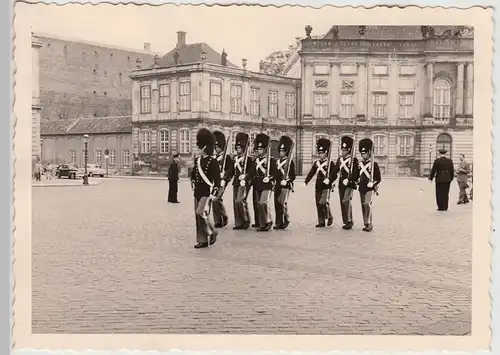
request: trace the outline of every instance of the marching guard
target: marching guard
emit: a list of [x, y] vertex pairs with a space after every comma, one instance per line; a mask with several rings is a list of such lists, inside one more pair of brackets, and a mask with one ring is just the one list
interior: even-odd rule
[[352, 198], [354, 190], [356, 190], [356, 183], [359, 177], [359, 163], [354, 154], [355, 150], [353, 148], [354, 142], [353, 138], [344, 135], [341, 139], [341, 157], [339, 157], [335, 165], [334, 180], [339, 176], [338, 188], [341, 210], [343, 224], [342, 228], [345, 230], [349, 230], [353, 228], [352, 207]]
[[254, 145], [257, 155], [248, 174], [248, 180], [251, 181], [257, 195], [258, 203], [258, 226], [257, 231], [269, 231], [273, 224], [271, 216], [269, 204], [270, 198], [277, 176], [277, 167], [275, 159], [271, 157], [270, 142], [270, 137], [262, 133], [258, 133], [255, 138]]
[[280, 139], [278, 148], [280, 157], [277, 163], [278, 176], [275, 187], [274, 194], [275, 217], [276, 223], [273, 229], [286, 229], [290, 223], [287, 204], [290, 193], [293, 189], [293, 184], [296, 178], [295, 167], [292, 154], [294, 144], [292, 139], [287, 136], [282, 136]]
[[372, 154], [373, 143], [371, 139], [366, 138], [359, 141], [359, 151], [362, 158], [359, 162], [359, 178], [358, 182], [364, 225], [363, 231], [369, 232], [373, 230], [372, 219], [372, 198], [374, 193], [377, 194], [378, 187], [381, 181], [381, 175], [379, 167]]
[[246, 179], [246, 171], [250, 168], [252, 163], [249, 155], [249, 138], [248, 134], [242, 132], [238, 132], [235, 138], [235, 146], [236, 154], [229, 164], [222, 181], [222, 186], [226, 186], [233, 178], [233, 205], [235, 224], [233, 229], [237, 230], [242, 229], [248, 229], [250, 225], [250, 218], [248, 208], [247, 199], [248, 193], [250, 189], [250, 185]]
[[195, 159], [195, 163], [191, 175], [191, 181], [194, 192], [196, 227], [197, 242], [193, 248], [205, 248], [215, 243], [218, 234], [209, 218], [212, 199], [217, 195], [221, 180], [219, 165], [213, 157], [215, 142], [215, 136], [207, 129], [201, 128], [197, 135], [197, 147], [201, 150], [201, 154]]
[[217, 195], [213, 201], [213, 206], [214, 228], [221, 228], [225, 227], [228, 223], [228, 216], [223, 201], [223, 195], [225, 191], [225, 184], [223, 183], [223, 179], [227, 171], [229, 170], [232, 163], [231, 157], [227, 153], [227, 144], [225, 134], [219, 131], [213, 131], [216, 140], [215, 145], [215, 156], [218, 163], [221, 174], [221, 185], [218, 191]]
[[325, 227], [326, 219], [329, 227], [334, 223], [329, 204], [329, 195], [334, 179], [334, 165], [330, 158], [331, 156], [331, 142], [329, 139], [319, 138], [316, 144], [317, 152], [320, 158], [314, 163], [305, 179], [305, 185], [307, 185], [316, 173], [315, 196], [318, 220], [317, 228]]

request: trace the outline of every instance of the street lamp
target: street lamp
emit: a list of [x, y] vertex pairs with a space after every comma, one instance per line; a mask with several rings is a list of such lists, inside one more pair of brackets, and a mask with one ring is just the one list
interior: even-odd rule
[[87, 170], [88, 152], [88, 144], [89, 136], [88, 134], [84, 134], [83, 138], [84, 142], [84, 170], [83, 185], [87, 185], [89, 184], [88, 179]]
[[44, 172], [43, 163], [43, 138], [40, 138], [40, 162], [41, 166], [40, 173], [39, 172], [40, 176], [39, 177], [41, 181], [41, 176]]
[[429, 149], [428, 147], [429, 153], [429, 174], [430, 174], [432, 167], [431, 169], [432, 161], [432, 145], [429, 145]]

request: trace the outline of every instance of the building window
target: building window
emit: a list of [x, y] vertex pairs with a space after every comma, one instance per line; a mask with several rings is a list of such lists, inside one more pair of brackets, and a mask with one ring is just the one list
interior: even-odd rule
[[251, 115], [254, 116], [259, 116], [260, 114], [260, 89], [258, 88], [251, 88], [251, 96], [250, 107]]
[[314, 117], [317, 118], [327, 118], [329, 114], [328, 97], [329, 97], [328, 93], [315, 93], [314, 96]]
[[151, 145], [151, 135], [150, 131], [146, 130], [145, 130], [140, 133], [141, 153], [150, 153]]
[[404, 119], [408, 119], [413, 118], [413, 107], [414, 97], [413, 93], [400, 93], [399, 96], [399, 117]]
[[74, 149], [70, 149], [69, 152], [69, 164], [71, 164], [75, 165], [76, 163], [76, 151]]
[[170, 112], [170, 84], [163, 84], [159, 85], [159, 111], [162, 112]]
[[189, 82], [181, 82], [179, 86], [180, 102], [180, 106], [179, 110], [182, 111], [190, 111], [191, 109], [191, 83]]
[[160, 153], [163, 154], [169, 153], [170, 149], [170, 132], [167, 130], [161, 130], [159, 133], [159, 141]]
[[110, 153], [109, 156], [109, 164], [112, 166], [116, 165], [116, 150], [114, 149], [112, 149], [108, 152]]
[[328, 64], [320, 63], [322, 64], [317, 63], [319, 64], [314, 64], [314, 75], [328, 75], [329, 73], [330, 65]]
[[191, 151], [191, 133], [189, 129], [183, 129], [179, 130], [179, 152], [182, 154], [189, 154]]
[[295, 118], [295, 93], [286, 93], [285, 100], [285, 114], [287, 119], [291, 119]]
[[447, 151], [446, 156], [450, 158], [452, 153], [452, 139], [450, 135], [446, 133], [441, 133], [437, 138], [436, 144], [437, 146], [436, 152], [440, 149], [446, 149]]
[[343, 118], [350, 118], [354, 117], [354, 94], [349, 93], [347, 94], [341, 94], [341, 98], [340, 117]]
[[443, 79], [439, 79], [434, 82], [434, 89], [433, 117], [437, 119], [446, 119], [450, 118], [451, 114], [451, 86], [448, 80]]
[[387, 118], [387, 94], [377, 93], [373, 95], [373, 118], [378, 119], [382, 119]]
[[140, 101], [141, 105], [140, 107], [141, 113], [151, 113], [151, 87], [149, 86], [141, 86], [140, 91]]
[[241, 114], [242, 110], [242, 89], [241, 85], [233, 84], [231, 84], [231, 113], [240, 114]]
[[373, 138], [373, 143], [374, 149], [373, 147], [374, 152], [374, 156], [379, 156], [379, 157], [388, 155], [386, 149], [387, 145], [386, 143], [387, 139], [388, 138], [384, 135], [380, 134], [381, 135], [375, 135]]
[[95, 153], [96, 159], [96, 164], [101, 165], [102, 165], [102, 162], [103, 154], [102, 150], [98, 149], [97, 149]]
[[130, 166], [130, 151], [128, 149], [124, 149], [123, 152], [123, 165], [126, 166]]
[[406, 157], [414, 155], [413, 154], [413, 141], [414, 137], [411, 135], [400, 135], [402, 136], [398, 136], [398, 156]]
[[268, 116], [271, 117], [277, 117], [278, 115], [278, 92], [276, 91], [269, 91], [268, 104]]
[[222, 92], [222, 84], [218, 82], [211, 82], [210, 85], [210, 109], [211, 111], [220, 112], [221, 110], [222, 96], [221, 98]]

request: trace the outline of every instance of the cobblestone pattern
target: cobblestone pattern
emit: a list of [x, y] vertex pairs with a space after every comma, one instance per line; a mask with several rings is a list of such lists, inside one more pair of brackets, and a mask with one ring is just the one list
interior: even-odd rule
[[[195, 241], [191, 192], [187, 181], [180, 184], [180, 204], [165, 204], [166, 181], [110, 180], [92, 188], [78, 187], [33, 189], [32, 333], [155, 333], [356, 334], [406, 334], [461, 335], [471, 333], [471, 277], [472, 205], [456, 206], [457, 188], [453, 184], [449, 212], [436, 212], [433, 184], [413, 179], [387, 179], [374, 202], [374, 232], [363, 233], [358, 192], [354, 197], [355, 230], [342, 231], [337, 191], [331, 195], [335, 222], [332, 228], [317, 229], [312, 187], [298, 186], [290, 201], [292, 223], [289, 230], [258, 234], [252, 230], [234, 231], [229, 226], [219, 234], [218, 241], [212, 248], [201, 250], [191, 248]], [[225, 199], [232, 223], [231, 193], [228, 189]]]

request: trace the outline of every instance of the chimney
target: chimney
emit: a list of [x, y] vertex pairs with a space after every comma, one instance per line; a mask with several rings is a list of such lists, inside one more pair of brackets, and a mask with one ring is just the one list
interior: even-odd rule
[[150, 52], [151, 50], [151, 43], [144, 43], [144, 50]]
[[177, 46], [178, 48], [186, 46], [186, 32], [182, 31], [178, 31], [177, 34], [178, 35]]

